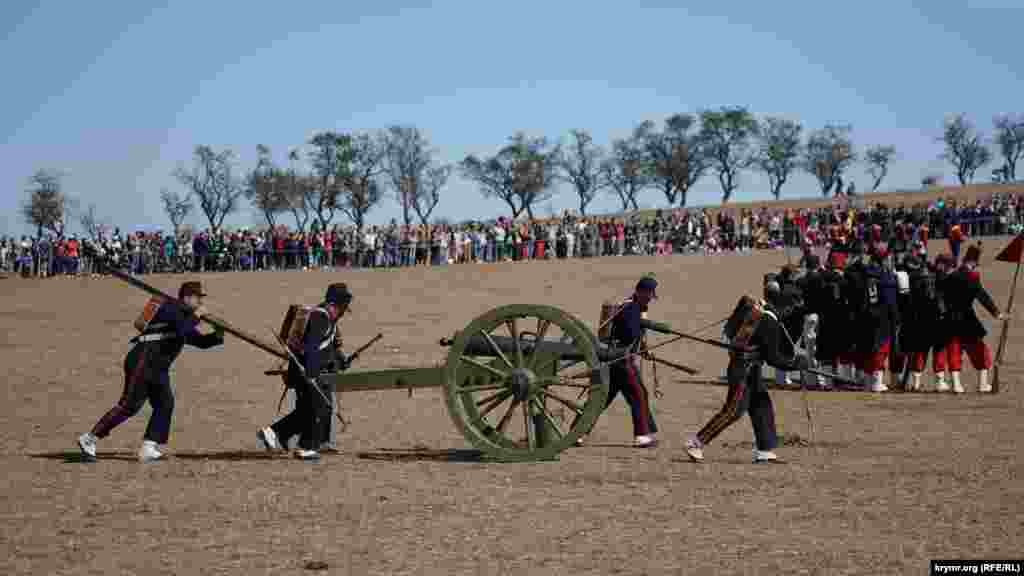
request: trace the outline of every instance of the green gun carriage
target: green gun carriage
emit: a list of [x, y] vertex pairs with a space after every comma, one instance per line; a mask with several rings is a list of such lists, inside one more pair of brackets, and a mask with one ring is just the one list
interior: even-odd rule
[[[449, 349], [443, 366], [373, 370], [348, 370], [318, 375], [322, 382], [332, 385], [336, 393], [442, 387], [449, 415], [465, 438], [488, 459], [504, 461], [529, 461], [557, 459], [557, 455], [589, 432], [604, 409], [609, 390], [609, 363], [624, 356], [628, 351], [604, 345], [582, 321], [560, 309], [547, 305], [515, 304], [498, 307], [480, 315], [450, 339], [442, 339], [438, 344]], [[256, 337], [216, 316], [207, 314], [201, 320], [286, 362], [291, 356], [284, 346]], [[177, 300], [135, 277], [110, 266], [108, 273], [161, 299]], [[277, 369], [264, 372], [285, 378], [285, 370]]]
[[435, 367], [336, 372], [320, 376], [339, 393], [358, 391], [441, 387], [450, 417], [465, 438], [487, 458], [502, 461], [530, 461], [555, 459], [560, 452], [572, 446], [591, 429], [603, 410], [609, 390], [608, 362], [624, 355], [627, 351], [604, 346], [586, 325], [572, 315], [550, 305], [514, 304], [498, 307], [477, 317], [450, 339], [442, 339], [438, 344], [448, 348], [445, 364]]

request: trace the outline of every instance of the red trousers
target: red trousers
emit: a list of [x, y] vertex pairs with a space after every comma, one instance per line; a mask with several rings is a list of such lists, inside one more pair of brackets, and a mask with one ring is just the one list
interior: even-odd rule
[[871, 353], [860, 354], [855, 363], [856, 366], [866, 373], [872, 373], [885, 370], [889, 355], [890, 355], [891, 344], [891, 340], [887, 340], [879, 346], [878, 350]]
[[[966, 353], [973, 367], [977, 370], [988, 369], [992, 368], [992, 355], [990, 347], [980, 338], [968, 337], [952, 337], [948, 342], [945, 348], [949, 371], [960, 371], [962, 367], [962, 354]], [[940, 371], [940, 367], [936, 365], [936, 371]]]

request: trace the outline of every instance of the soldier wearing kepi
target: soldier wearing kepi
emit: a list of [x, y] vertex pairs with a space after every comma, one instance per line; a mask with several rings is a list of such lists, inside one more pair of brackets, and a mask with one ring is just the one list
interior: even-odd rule
[[980, 259], [980, 248], [976, 245], [970, 245], [967, 250], [960, 267], [945, 279], [943, 291], [948, 303], [950, 336], [946, 349], [954, 393], [965, 392], [960, 381], [961, 355], [965, 352], [978, 373], [978, 392], [989, 393], [992, 389], [988, 378], [992, 363], [991, 348], [983, 341], [987, 332], [975, 313], [973, 306], [976, 299], [994, 317], [1000, 320], [1006, 319], [980, 281], [980, 275], [976, 268]]
[[645, 330], [640, 324], [652, 300], [656, 299], [657, 282], [652, 276], [640, 278], [631, 297], [620, 304], [611, 320], [610, 345], [630, 356], [609, 364], [610, 388], [605, 407], [606, 409], [621, 391], [630, 407], [635, 438], [634, 445], [640, 448], [649, 448], [657, 445], [656, 437], [657, 427], [650, 406], [648, 392], [642, 381], [639, 365], [635, 356], [640, 351]]
[[772, 402], [761, 376], [762, 362], [786, 371], [801, 371], [809, 368], [809, 359], [805, 356], [786, 357], [783, 353], [783, 343], [788, 337], [780, 320], [795, 303], [798, 296], [792, 287], [787, 287], [774, 302], [757, 301], [744, 297], [737, 306], [723, 332], [723, 336], [735, 349], [730, 352], [730, 361], [727, 369], [728, 389], [725, 405], [701, 430], [687, 439], [686, 450], [692, 461], [704, 461], [703, 448], [746, 413], [750, 415], [755, 437], [754, 463], [775, 462], [778, 458], [774, 452], [778, 442]]
[[319, 460], [322, 442], [329, 430], [331, 413], [330, 393], [320, 381], [320, 374], [335, 367], [347, 368], [348, 360], [335, 346], [335, 340], [338, 320], [346, 313], [353, 297], [344, 282], [328, 286], [323, 303], [310, 311], [302, 337], [301, 348], [290, 361], [287, 376], [287, 386], [295, 389], [296, 399], [294, 410], [270, 426], [261, 429], [258, 433], [258, 438], [267, 450], [282, 450], [293, 436], [299, 435], [297, 458], [304, 460]]
[[184, 282], [179, 289], [178, 298], [185, 306], [173, 301], [152, 300], [153, 312], [143, 323], [135, 323], [142, 333], [131, 341], [135, 344], [124, 359], [125, 383], [121, 398], [96, 424], [91, 431], [81, 435], [77, 441], [85, 460], [95, 460], [97, 440], [106, 437], [116, 427], [137, 413], [148, 399], [153, 409], [139, 453], [141, 462], [152, 462], [163, 457], [158, 447], [168, 441], [174, 405], [174, 397], [169, 374], [170, 368], [186, 344], [205, 350], [223, 344], [224, 336], [221, 330], [201, 335], [196, 328], [205, 311], [202, 301], [206, 295], [200, 282]]

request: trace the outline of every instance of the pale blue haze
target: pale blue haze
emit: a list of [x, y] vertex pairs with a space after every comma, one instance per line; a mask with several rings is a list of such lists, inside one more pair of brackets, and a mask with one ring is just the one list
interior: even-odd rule
[[[169, 173], [199, 144], [233, 147], [245, 169], [251, 168], [259, 142], [271, 146], [278, 161], [318, 129], [372, 130], [394, 123], [413, 123], [425, 130], [448, 162], [472, 153], [493, 154], [516, 129], [556, 138], [577, 127], [590, 129], [599, 143], [624, 135], [639, 121], [721, 105], [747, 105], [757, 114], [786, 114], [813, 128], [828, 122], [852, 122], [856, 144], [895, 144], [900, 154], [885, 188], [914, 188], [925, 172], [941, 170], [950, 183], [953, 173], [936, 158], [942, 148], [935, 141], [945, 114], [964, 111], [988, 132], [993, 114], [1024, 111], [1020, 31], [1024, 3], [1012, 1], [948, 2], [893, 0], [882, 2], [423, 2], [173, 2], [169, 8], [146, 2], [0, 2], [0, 68], [4, 81], [0, 115], [0, 235], [26, 231], [16, 210], [25, 197], [26, 180], [36, 168], [65, 170], [65, 188], [124, 228], [167, 226], [159, 201], [160, 188], [179, 186]], [[472, 185], [455, 179], [437, 212], [456, 220], [508, 213], [502, 202], [482, 199]], [[755, 175], [746, 174], [735, 200], [766, 198], [768, 185]], [[708, 177], [690, 194], [690, 205], [719, 202], [718, 181]], [[783, 190], [786, 196], [814, 195], [814, 182], [802, 174]], [[393, 200], [371, 214], [373, 223], [400, 216]], [[575, 196], [566, 188], [553, 208], [574, 207]], [[229, 221], [240, 226], [259, 221], [248, 209]], [[604, 212], [617, 207], [612, 197], [602, 197], [593, 207]], [[653, 190], [642, 197], [646, 206], [662, 205], [663, 199]], [[860, 190], [869, 183], [859, 167], [853, 174]]]

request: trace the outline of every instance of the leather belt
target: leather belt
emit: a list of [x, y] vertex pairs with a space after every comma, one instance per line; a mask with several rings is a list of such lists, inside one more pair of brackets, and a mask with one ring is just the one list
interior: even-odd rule
[[177, 335], [174, 333], [152, 333], [150, 334], [144, 334], [133, 338], [133, 342], [145, 343], [173, 339]]

